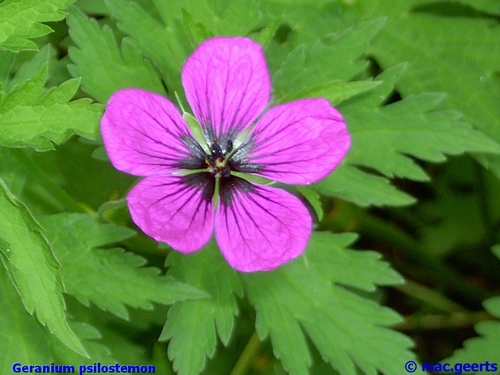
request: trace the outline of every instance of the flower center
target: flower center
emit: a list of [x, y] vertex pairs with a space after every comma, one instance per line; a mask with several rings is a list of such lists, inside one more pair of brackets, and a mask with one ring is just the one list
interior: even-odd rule
[[210, 173], [215, 177], [221, 178], [222, 177], [229, 177], [231, 174], [231, 169], [228, 165], [232, 154], [233, 148], [233, 144], [231, 140], [227, 140], [225, 146], [221, 147], [216, 141], [212, 141], [209, 145], [210, 154], [207, 153], [205, 156], [205, 162]]

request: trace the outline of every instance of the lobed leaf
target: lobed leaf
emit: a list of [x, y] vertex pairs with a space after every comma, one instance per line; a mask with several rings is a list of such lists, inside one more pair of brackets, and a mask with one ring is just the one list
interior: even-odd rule
[[[93, 364], [96, 362], [107, 363], [111, 364], [116, 362], [110, 351], [111, 345], [110, 348], [102, 344], [102, 336], [100, 331], [88, 323], [72, 322], [71, 327], [83, 343], [88, 353], [88, 357], [82, 357], [73, 352], [68, 351], [66, 347], [55, 344], [50, 336], [48, 341], [49, 341], [54, 362], [67, 363], [75, 366], [75, 368], [81, 364]], [[45, 359], [44, 363], [51, 362], [46, 360]]]
[[102, 106], [93, 103], [88, 99], [70, 100], [76, 93], [79, 87], [79, 80], [74, 78], [48, 90], [44, 89], [48, 74], [47, 65], [50, 47], [46, 46], [29, 62], [24, 65], [7, 85], [7, 91], [3, 97], [0, 107], [0, 146], [13, 147], [32, 147], [38, 151], [45, 151], [53, 149], [53, 143], [59, 144], [65, 141], [75, 133], [88, 138], [96, 139], [99, 121], [102, 114]]
[[37, 45], [28, 39], [42, 36], [51, 32], [53, 30], [48, 26], [41, 23], [43, 22], [51, 22], [60, 20], [64, 18], [65, 14], [62, 10], [69, 4], [76, 0], [4, 0], [0, 5], [0, 48], [15, 52], [23, 50], [38, 50]]
[[[339, 80], [335, 81], [332, 81], [328, 83], [320, 84], [315, 87], [308, 88], [296, 94], [296, 98], [317, 97], [325, 98], [333, 104], [337, 105], [343, 101], [352, 97], [370, 90], [381, 83], [377, 81], [358, 81], [346, 82]], [[291, 96], [287, 95], [280, 100], [287, 101], [294, 99], [293, 93]]]
[[43, 48], [30, 60], [24, 63], [13, 78], [7, 81], [2, 97], [0, 108], [0, 114], [4, 113], [13, 108], [19, 105], [28, 106], [42, 96], [44, 90], [44, 86], [48, 77], [48, 65], [50, 50], [48, 45]]
[[458, 120], [460, 115], [453, 111], [433, 111], [442, 101], [444, 97], [439, 94], [424, 94], [407, 98], [374, 111], [361, 109], [355, 112], [344, 113], [353, 137], [353, 147], [349, 156], [351, 163], [375, 169], [387, 177], [393, 177], [406, 178], [419, 181], [426, 181], [428, 177], [424, 170], [413, 161], [409, 156], [423, 160], [435, 162], [441, 162], [445, 160], [445, 154], [456, 155], [465, 151], [472, 152], [476, 151], [498, 153], [500, 146], [483, 134], [475, 130], [468, 124]]
[[73, 331], [69, 326], [65, 313], [65, 303], [62, 296], [63, 287], [59, 272], [59, 266], [49, 244], [46, 240], [41, 227], [33, 217], [27, 207], [10, 192], [4, 182], [0, 178], [0, 226], [2, 230], [0, 237], [0, 257], [5, 269], [21, 298], [25, 308], [31, 315], [35, 312], [38, 320], [44, 325], [67, 346], [72, 350], [82, 355], [87, 355], [85, 350]]
[[53, 362], [70, 364], [74, 365], [84, 363], [90, 364], [96, 361], [107, 363], [115, 362], [110, 355], [109, 351], [105, 346], [95, 341], [101, 338], [100, 332], [89, 324], [69, 322], [70, 328], [83, 343], [88, 357], [84, 357], [72, 351], [51, 334], [31, 315], [24, 308], [17, 292], [8, 277], [7, 273], [2, 271], [0, 275], [0, 306], [2, 306], [2, 314], [0, 314], [0, 325], [2, 329], [0, 333], [0, 348], [2, 348], [2, 356], [0, 356], [0, 373], [5, 374], [12, 373], [12, 367], [13, 363], [32, 364], [44, 364]]
[[68, 69], [74, 77], [81, 77], [83, 90], [102, 103], [106, 103], [112, 93], [122, 88], [131, 87], [141, 88], [165, 95], [165, 90], [158, 73], [149, 61], [143, 57], [129, 39], [124, 38], [119, 48], [111, 28], [106, 25], [100, 29], [95, 19], [89, 19], [75, 7], [71, 7], [67, 20], [70, 38], [75, 42], [76, 47], [70, 46], [68, 53], [74, 64], [69, 65]]
[[[500, 111], [498, 104], [498, 97], [500, 93], [500, 82], [498, 78], [498, 54], [500, 50], [500, 29], [495, 26], [497, 22], [498, 2], [486, 0], [477, 1], [464, 0], [460, 1], [493, 13], [491, 14], [478, 12], [474, 14], [469, 7], [464, 13], [464, 6], [457, 2], [443, 1], [433, 4], [417, 1], [408, 3], [402, 2], [395, 5], [389, 2], [377, 2], [370, 6], [361, 6], [363, 16], [390, 15], [386, 26], [371, 45], [368, 51], [384, 69], [401, 62], [409, 62], [407, 71], [396, 86], [403, 96], [428, 92], [444, 92], [447, 96], [447, 101], [442, 103], [442, 107], [460, 110], [465, 121], [470, 123], [496, 141], [500, 143], [500, 128], [498, 122]], [[490, 154], [477, 156], [481, 162], [492, 169], [496, 175], [500, 177], [500, 156]]]
[[147, 261], [143, 258], [116, 248], [106, 250], [97, 248], [120, 241], [131, 236], [134, 232], [130, 229], [109, 224], [100, 224], [91, 216], [84, 214], [74, 214], [64, 213], [43, 218], [41, 222], [47, 236], [61, 264], [61, 275], [67, 293], [72, 295], [85, 305], [92, 302], [103, 310], [107, 310], [120, 317], [126, 319], [128, 315], [125, 305], [149, 310], [153, 307], [151, 302], [170, 304], [176, 301], [194, 298], [204, 298], [206, 294], [188, 285], [178, 282], [167, 276], [159, 276], [159, 270], [151, 267], [142, 267]]
[[[482, 321], [474, 325], [474, 329], [480, 336], [466, 340], [463, 348], [457, 350], [448, 358], [442, 360], [443, 363], [449, 363], [453, 366], [458, 363], [484, 363], [489, 362], [490, 364], [494, 363], [498, 364], [500, 361], [500, 356], [498, 352], [498, 348], [500, 344], [500, 323], [497, 321]], [[494, 297], [483, 302], [487, 311], [498, 318], [500, 315], [500, 297]], [[490, 371], [485, 369], [475, 373], [491, 373], [492, 369], [490, 365]]]
[[372, 205], [382, 206], [383, 205], [400, 206], [412, 204], [416, 201], [412, 196], [399, 190], [386, 178], [365, 172], [347, 163], [343, 163], [331, 174], [314, 185], [314, 188], [323, 195], [338, 197], [365, 207]]
[[2, 306], [2, 312], [0, 315], [0, 348], [2, 348], [2, 354], [0, 357], [0, 373], [5, 374], [12, 373], [12, 364], [16, 362], [27, 363], [45, 363], [50, 357], [50, 348], [45, 344], [46, 336], [43, 328], [38, 322], [36, 318], [28, 313], [20, 300], [18, 292], [14, 287], [5, 269], [0, 267], [0, 306]]
[[[207, 0], [176, 2], [157, 0], [153, 1], [155, 7], [150, 13], [136, 3], [119, 0], [104, 0], [112, 16], [118, 20], [118, 27], [132, 38], [134, 45], [138, 47], [144, 55], [151, 59], [159, 70], [166, 81], [169, 92], [173, 98], [175, 92], [182, 96], [183, 89], [180, 80], [180, 72], [183, 64], [188, 56], [203, 40], [216, 35], [236, 36], [241, 35], [246, 35], [263, 27], [259, 23], [261, 14], [258, 4], [250, 0], [216, 2]], [[263, 36], [259, 39], [269, 39]]]
[[188, 0], [181, 2], [167, 2], [160, 0], [153, 0], [156, 8], [165, 25], [169, 25], [176, 24], [181, 31], [188, 37], [187, 40], [191, 44], [191, 48], [194, 48], [205, 39], [218, 35], [233, 36], [247, 35], [263, 27], [259, 22], [262, 16], [260, 9], [261, 5], [251, 0], [242, 0], [235, 2], [228, 1]]
[[243, 290], [236, 271], [229, 267], [221, 255], [216, 245], [212, 242], [201, 251], [189, 256], [172, 251], [167, 258], [167, 263], [170, 267], [168, 274], [178, 279], [204, 290], [212, 296], [207, 299], [179, 302], [170, 309], [160, 340], [170, 340], [168, 351], [169, 357], [173, 362], [174, 368], [180, 375], [191, 374], [198, 374], [204, 366], [207, 358], [214, 355], [218, 336], [224, 345], [227, 345], [234, 327], [234, 319], [238, 312], [236, 301], [236, 296], [242, 297]]
[[355, 292], [356, 289], [372, 292], [377, 285], [401, 284], [402, 278], [385, 263], [380, 261], [380, 255], [373, 252], [358, 252], [345, 249], [355, 238], [353, 234], [335, 235], [324, 233], [314, 233], [304, 256], [272, 272], [245, 274], [240, 275], [246, 292], [257, 313], [257, 331], [262, 339], [269, 336], [276, 356], [280, 359], [285, 369], [292, 374], [308, 374], [311, 358], [307, 346], [306, 335], [316, 347], [324, 360], [329, 362], [341, 375], [355, 375], [358, 367], [364, 374], [375, 374], [379, 371], [385, 374], [400, 374], [405, 362], [415, 356], [408, 351], [412, 341], [403, 335], [387, 328], [400, 320], [396, 313]]
[[[303, 44], [296, 47], [283, 62], [280, 68], [273, 76], [273, 85], [278, 101], [286, 101], [307, 96], [321, 96], [333, 101], [337, 100], [339, 89], [339, 80], [344, 81], [351, 79], [365, 69], [368, 61], [360, 58], [367, 45], [368, 41], [373, 38], [384, 23], [384, 19], [377, 19], [358, 24], [349, 28], [338, 35], [333, 34], [316, 41], [309, 52]], [[369, 81], [367, 82], [359, 82], [343, 83], [340, 89], [349, 90], [354, 95], [369, 89], [378, 84]], [[345, 91], [340, 98], [345, 99], [349, 93]]]
[[[273, 42], [269, 47], [268, 61], [275, 71], [279, 69], [289, 52], [300, 45], [313, 46], [318, 40], [354, 26], [355, 29], [360, 22], [359, 14], [353, 10], [353, 4], [344, 2], [334, 2], [322, 0], [295, 1], [267, 0], [261, 3], [262, 14], [265, 24], [271, 24], [278, 21], [278, 26], [273, 38]], [[361, 58], [365, 53], [365, 48], [361, 49], [355, 59]], [[363, 43], [364, 36], [360, 35], [358, 42]], [[338, 55], [343, 55], [340, 49]], [[329, 68], [334, 70], [334, 65]], [[369, 20], [366, 16], [363, 20]]]
[[[455, 351], [452, 356], [441, 361], [449, 363], [453, 366], [457, 363], [484, 363], [488, 361], [490, 363], [500, 363], [500, 356], [498, 349], [500, 346], [500, 322], [496, 321], [482, 321], [474, 325], [474, 329], [480, 336], [466, 340], [463, 348]], [[483, 302], [484, 309], [494, 317], [500, 319], [500, 295], [489, 299]], [[500, 259], [500, 245], [495, 245], [492, 250], [496, 256]], [[486, 373], [498, 370], [498, 369], [491, 369], [491, 365], [490, 368], [476, 373]]]
[[[176, 92], [181, 93], [183, 92], [180, 80], [180, 73], [183, 63], [193, 48], [190, 44], [188, 38], [182, 28], [178, 25], [179, 21], [170, 15], [172, 21], [164, 24], [158, 20], [136, 3], [132, 2], [124, 2], [121, 0], [105, 0], [105, 3], [109, 10], [112, 16], [118, 20], [118, 27], [124, 32], [131, 37], [134, 44], [146, 56], [154, 63], [166, 80], [170, 93]], [[164, 2], [166, 6], [172, 2]]]
[[[427, 181], [428, 177], [424, 170], [415, 162], [414, 158], [434, 162], [441, 162], [445, 160], [445, 154], [455, 155], [467, 152], [481, 152], [500, 153], [500, 146], [488, 137], [460, 120], [460, 116], [457, 112], [449, 110], [436, 110], [445, 97], [440, 94], [426, 94], [411, 96], [391, 104], [380, 107], [378, 106], [388, 95], [405, 66], [399, 65], [385, 71], [375, 79], [385, 82], [369, 91], [340, 104], [340, 108], [346, 120], [352, 139], [351, 149], [341, 168], [316, 185], [319, 192], [328, 195], [337, 195], [361, 205], [407, 204], [413, 201], [405, 194], [396, 194], [393, 186], [383, 182], [384, 178], [405, 178], [418, 181]], [[351, 171], [354, 166], [364, 166], [365, 170]], [[366, 169], [374, 171], [377, 175], [366, 172]], [[372, 189], [373, 196], [367, 196]]]
[[[425, 219], [417, 226], [416, 235], [419, 239], [421, 249], [434, 257], [443, 259], [455, 252], [463, 254], [469, 249], [472, 253], [477, 245], [483, 241], [488, 232], [483, 220], [477, 220], [481, 217], [484, 205], [488, 205], [490, 212], [498, 212], [496, 197], [494, 184], [498, 181], [494, 175], [485, 172], [484, 180], [477, 179], [478, 171], [481, 167], [471, 158], [461, 157], [449, 161], [440, 171], [433, 182], [433, 199], [421, 201], [412, 211], [419, 217]], [[474, 189], [482, 183], [486, 184], [488, 193], [483, 196], [476, 194], [470, 194], [470, 191], [463, 189], [463, 186], [470, 186]]]

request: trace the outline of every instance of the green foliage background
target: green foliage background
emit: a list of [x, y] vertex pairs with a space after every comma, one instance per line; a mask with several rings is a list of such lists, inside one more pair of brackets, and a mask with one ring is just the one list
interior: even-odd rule
[[[500, 244], [500, 3], [496, 0], [305, 0], [173, 0], [4, 0], [0, 4], [0, 258], [2, 262], [0, 296], [0, 374], [12, 373], [12, 363], [33, 364], [154, 364], [161, 374], [403, 374], [406, 361], [465, 363], [500, 362]], [[172, 98], [176, 92], [187, 109], [179, 76], [184, 60], [202, 40], [217, 35], [247, 35], [263, 45], [273, 80], [273, 102], [279, 103], [305, 97], [325, 97], [343, 113], [352, 136], [352, 149], [340, 166], [320, 183], [296, 189], [319, 219], [304, 256], [270, 273], [240, 274], [226, 265], [214, 242], [192, 256], [181, 255], [143, 235], [131, 222], [123, 198], [135, 179], [115, 171], [108, 161], [99, 136], [99, 121], [110, 94], [123, 87], [141, 87]]]

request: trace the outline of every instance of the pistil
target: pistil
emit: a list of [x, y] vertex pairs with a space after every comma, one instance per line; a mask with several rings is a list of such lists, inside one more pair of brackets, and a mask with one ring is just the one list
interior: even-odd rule
[[231, 174], [231, 170], [228, 164], [231, 155], [232, 149], [232, 142], [227, 140], [225, 149], [221, 148], [217, 141], [212, 141], [209, 145], [210, 154], [206, 153], [205, 162], [209, 171], [213, 176], [218, 178], [225, 177], [229, 177]]

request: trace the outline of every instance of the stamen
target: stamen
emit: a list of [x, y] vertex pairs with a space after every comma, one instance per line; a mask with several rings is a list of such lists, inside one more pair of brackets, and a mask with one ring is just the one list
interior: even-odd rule
[[213, 141], [208, 144], [207, 145], [210, 151], [210, 154], [206, 154], [205, 159], [209, 172], [216, 178], [225, 178], [231, 176], [231, 169], [228, 164], [228, 162], [230, 159], [230, 153], [232, 150], [232, 140], [226, 140], [226, 144], [224, 148], [221, 148], [217, 141]]

